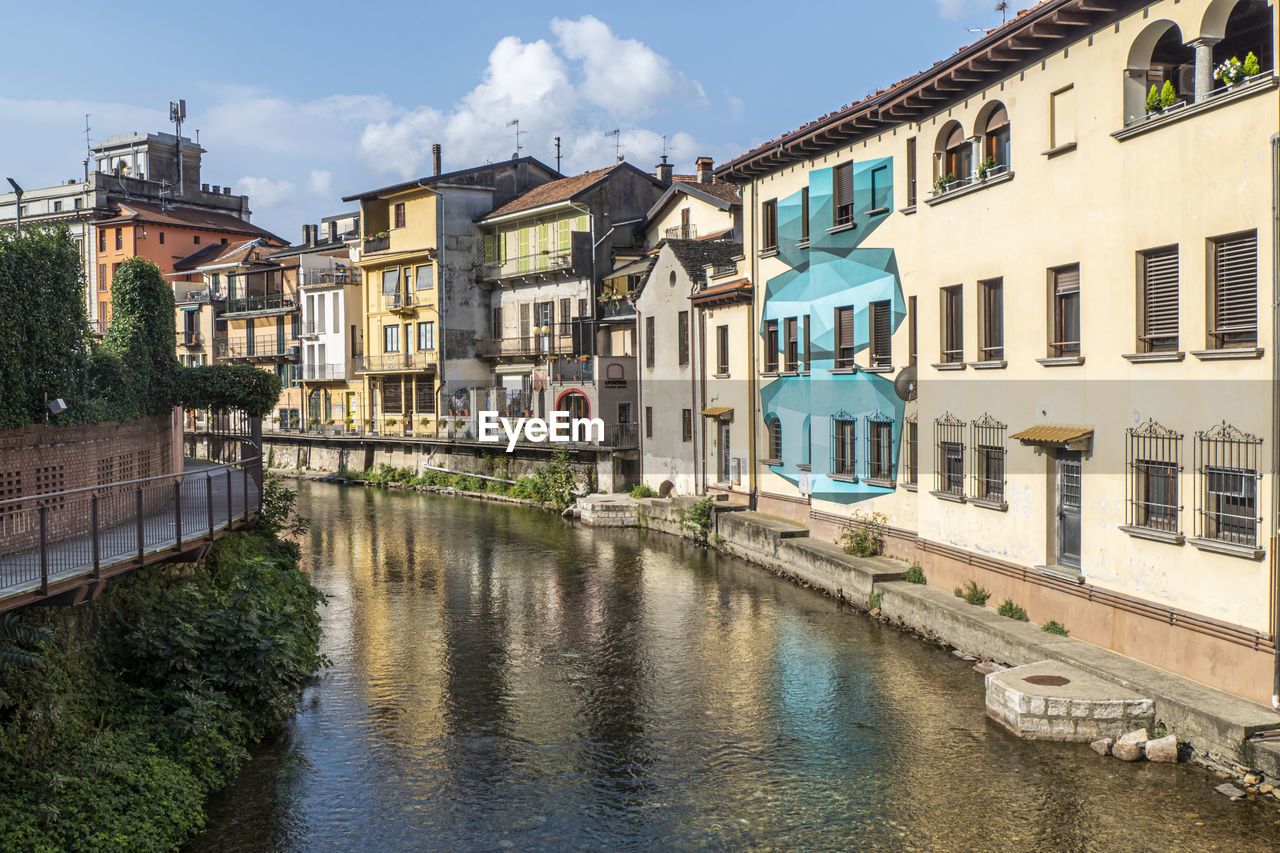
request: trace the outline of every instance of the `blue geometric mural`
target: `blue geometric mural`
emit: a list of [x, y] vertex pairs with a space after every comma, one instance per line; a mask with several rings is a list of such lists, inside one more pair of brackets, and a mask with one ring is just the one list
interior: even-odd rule
[[[812, 498], [849, 504], [890, 492], [888, 488], [867, 483], [867, 417], [892, 421], [892, 476], [896, 480], [904, 405], [894, 392], [892, 374], [834, 372], [836, 340], [835, 319], [837, 307], [853, 306], [855, 361], [865, 367], [864, 354], [870, 343], [869, 304], [878, 301], [891, 300], [892, 328], [895, 332], [905, 318], [906, 306], [893, 250], [862, 246], [892, 210], [892, 158], [881, 158], [853, 164], [854, 196], [853, 228], [832, 228], [834, 207], [833, 168], [815, 170], [809, 173], [809, 248], [795, 246], [803, 238], [801, 192], [778, 201], [778, 256], [790, 269], [767, 281], [760, 331], [764, 340], [766, 323], [773, 320], [782, 331], [786, 317], [809, 318], [810, 374], [782, 376], [761, 387], [761, 410], [767, 423], [777, 417], [782, 429], [781, 464], [770, 466], [773, 471], [798, 486], [803, 465], [808, 465]], [[833, 417], [855, 421], [856, 477], [833, 479]], [[780, 332], [779, 348], [787, 346]]]

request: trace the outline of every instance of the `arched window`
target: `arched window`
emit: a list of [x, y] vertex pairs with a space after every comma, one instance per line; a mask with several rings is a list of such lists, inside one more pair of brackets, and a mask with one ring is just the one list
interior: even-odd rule
[[963, 129], [959, 122], [953, 121], [945, 125], [939, 135], [935, 152], [935, 180], [941, 183], [961, 182], [969, 180], [972, 170], [972, 144], [965, 137]]
[[1166, 81], [1172, 84], [1177, 102], [1193, 101], [1195, 82], [1195, 51], [1184, 43], [1181, 31], [1172, 21], [1160, 20], [1148, 24], [1132, 43], [1126, 68], [1124, 84], [1124, 120], [1126, 124], [1143, 119], [1147, 114], [1147, 99], [1152, 86], [1161, 92]]
[[568, 391], [561, 395], [556, 402], [556, 410], [568, 412], [571, 419], [584, 419], [590, 417], [590, 406], [588, 398], [579, 391]]
[[[1266, 0], [1214, 0], [1206, 10], [1202, 23], [1201, 37], [1207, 40], [1217, 40], [1212, 49], [1212, 62], [1215, 69], [1233, 58], [1244, 63], [1251, 51], [1259, 60], [1259, 73], [1270, 72], [1273, 65], [1272, 12]], [[1214, 90], [1229, 85], [1230, 80], [1212, 79], [1210, 85]]]
[[979, 169], [986, 175], [1003, 172], [1010, 168], [1011, 160], [1011, 130], [1007, 110], [1003, 103], [995, 101], [988, 104], [979, 115], [976, 129], [981, 140], [982, 158]]
[[782, 426], [780, 420], [777, 416], [771, 416], [766, 423], [768, 435], [768, 449], [769, 459], [781, 461], [782, 455]]

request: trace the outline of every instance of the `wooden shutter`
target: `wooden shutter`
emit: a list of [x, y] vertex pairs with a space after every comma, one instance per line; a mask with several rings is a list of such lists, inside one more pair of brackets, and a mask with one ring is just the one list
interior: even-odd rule
[[568, 334], [571, 314], [571, 299], [567, 297], [560, 298], [560, 317], [559, 321], [560, 325], [558, 331], [559, 334]]
[[764, 367], [767, 372], [777, 370], [779, 345], [777, 320], [768, 320], [765, 326], [765, 338]]
[[571, 229], [572, 221], [566, 218], [559, 221], [558, 226], [558, 232], [557, 251], [559, 254], [566, 255], [571, 251], [572, 245]]
[[485, 264], [491, 266], [496, 264], [496, 250], [497, 240], [494, 234], [485, 234], [484, 238], [485, 242], [484, 250], [485, 252]]
[[872, 366], [885, 366], [891, 364], [891, 303], [887, 301], [871, 302]]
[[1215, 320], [1213, 333], [1220, 346], [1256, 344], [1257, 318], [1257, 244], [1256, 231], [1248, 234], [1216, 242], [1214, 256], [1214, 302]]
[[655, 336], [655, 318], [651, 316], [646, 318], [645, 322], [646, 330], [646, 337], [645, 342], [646, 352], [645, 356], [646, 360], [646, 366], [650, 368], [654, 367], [655, 363], [655, 349], [656, 345]]
[[916, 203], [916, 185], [917, 175], [916, 152], [916, 138], [912, 137], [907, 140], [906, 147], [907, 206], [912, 208]]
[[1060, 296], [1079, 292], [1080, 279], [1078, 267], [1074, 266], [1056, 270], [1054, 274], [1054, 282], [1055, 294]]
[[799, 346], [798, 323], [798, 318], [786, 318], [784, 322], [786, 363], [785, 370], [794, 371], [798, 369]]
[[852, 164], [843, 164], [836, 167], [834, 171], [834, 189], [835, 199], [834, 224], [839, 225], [852, 221], [852, 208], [854, 200], [854, 178]]
[[1176, 246], [1168, 249], [1145, 253], [1143, 257], [1143, 319], [1142, 344], [1147, 351], [1169, 350], [1176, 349], [1178, 338], [1179, 285], [1178, 252]]
[[728, 334], [728, 326], [717, 326], [718, 373], [723, 374], [728, 374], [729, 357]]
[[803, 370], [807, 373], [810, 369], [810, 322], [809, 315], [803, 316]]
[[854, 315], [852, 307], [836, 308], [836, 330], [837, 334], [836, 349], [836, 367], [851, 367], [852, 357], [852, 351], [854, 344]]
[[529, 302], [519, 304], [519, 334], [521, 338], [527, 340], [531, 335], [530, 326], [531, 328], [530, 313], [531, 310]]
[[678, 313], [678, 348], [679, 364], [683, 366], [689, 364], [690, 342], [690, 336], [689, 315], [689, 311], [682, 311]]

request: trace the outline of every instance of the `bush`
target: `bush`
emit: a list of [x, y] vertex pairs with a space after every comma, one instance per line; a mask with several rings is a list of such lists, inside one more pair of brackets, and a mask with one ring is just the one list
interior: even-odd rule
[[699, 501], [689, 508], [680, 512], [680, 526], [682, 530], [689, 534], [695, 543], [704, 546], [708, 544], [714, 519], [714, 512], [715, 500], [709, 496]]
[[1027, 615], [1025, 610], [1011, 601], [1007, 599], [1001, 603], [997, 609], [998, 615], [1013, 619], [1020, 621], [1027, 621]]
[[633, 487], [630, 494], [632, 498], [641, 499], [659, 497], [658, 493], [646, 484], [640, 483]]
[[573, 504], [578, 497], [577, 484], [573, 475], [568, 450], [561, 449], [556, 451], [549, 462], [536, 468], [531, 474], [521, 478], [511, 492], [514, 496], [527, 498], [558, 512], [562, 511]]
[[1170, 80], [1166, 80], [1161, 90], [1160, 99], [1160, 107], [1166, 108], [1174, 105], [1177, 101], [1177, 94]]
[[1146, 98], [1145, 105], [1146, 112], [1149, 114], [1158, 112], [1160, 108], [1161, 95], [1159, 87], [1153, 83]]
[[154, 262], [136, 256], [124, 262], [114, 274], [111, 291], [112, 319], [100, 346], [106, 355], [119, 360], [122, 370], [120, 385], [97, 387], [95, 393], [108, 413], [108, 420], [126, 421], [149, 415], [166, 414], [178, 398], [178, 375], [180, 367], [175, 354], [175, 307], [172, 287]]
[[1251, 77], [1261, 73], [1260, 63], [1258, 58], [1254, 52], [1250, 51], [1245, 58], [1243, 65], [1243, 72], [1245, 77]]
[[1069, 635], [1069, 630], [1055, 620], [1050, 621], [1041, 626], [1041, 630], [1047, 633], [1065, 637]]
[[846, 553], [860, 557], [871, 557], [883, 554], [885, 533], [887, 529], [887, 518], [884, 514], [874, 512], [867, 514], [855, 510], [850, 523], [842, 529], [838, 541]]
[[963, 599], [968, 603], [979, 606], [984, 606], [990, 596], [990, 592], [977, 586], [975, 581], [970, 580], [964, 588], [955, 588], [954, 592], [955, 596]]
[[875, 591], [870, 594], [868, 601], [868, 607], [869, 611], [875, 611], [881, 609], [882, 601], [882, 593], [878, 591]]
[[927, 582], [924, 572], [919, 564], [912, 564], [906, 571], [904, 578], [907, 582], [915, 584], [926, 584]]
[[282, 389], [281, 381], [275, 374], [247, 365], [212, 365], [181, 368], [177, 388], [176, 401], [185, 408], [219, 410], [238, 409], [253, 417], [264, 417], [275, 408]]

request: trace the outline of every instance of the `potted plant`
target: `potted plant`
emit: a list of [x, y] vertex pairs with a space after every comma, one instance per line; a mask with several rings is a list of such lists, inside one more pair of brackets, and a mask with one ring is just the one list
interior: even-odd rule
[[1260, 63], [1258, 58], [1254, 52], [1250, 51], [1246, 56], [1243, 65], [1243, 70], [1245, 79], [1251, 78], [1261, 73]]
[[950, 173], [940, 175], [935, 179], [934, 186], [936, 192], [941, 193], [945, 192], [948, 186], [956, 180], [954, 174]]
[[1160, 92], [1159, 88], [1156, 84], [1152, 84], [1151, 88], [1146, 98], [1145, 105], [1146, 114], [1150, 115], [1160, 111]]
[[983, 160], [979, 166], [979, 179], [985, 179], [989, 171], [997, 166], [997, 163], [994, 157], [989, 156]]
[[1214, 78], [1228, 86], [1232, 86], [1244, 80], [1246, 76], [1245, 65], [1237, 57], [1233, 56], [1220, 64], [1214, 71]]
[[348, 417], [345, 421], [345, 426], [348, 431], [353, 431], [354, 427], [354, 422], [352, 418]]
[[393, 428], [399, 424], [398, 420], [393, 418], [385, 420], [385, 426], [389, 428]]
[[424, 429], [430, 427], [430, 419], [426, 417], [422, 417], [419, 422]]
[[1162, 111], [1174, 106], [1177, 102], [1177, 93], [1173, 86], [1172, 82], [1167, 80], [1162, 87], [1160, 97], [1160, 104]]

